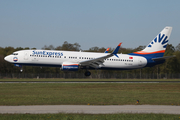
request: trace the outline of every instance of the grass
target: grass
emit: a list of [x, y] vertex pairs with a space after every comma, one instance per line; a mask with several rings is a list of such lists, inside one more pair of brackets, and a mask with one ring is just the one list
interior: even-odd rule
[[48, 79], [43, 78], [41, 79], [42, 78], [38, 79], [34, 79], [36, 78], [32, 79], [23, 78], [25, 79], [22, 78], [18, 79], [15, 78], [13, 79], [6, 78], [8, 79], [0, 79], [0, 81], [180, 81], [180, 79], [67, 79], [53, 78], [46, 78]]
[[0, 119], [3, 120], [12, 120], [10, 119], [17, 120], [25, 120], [23, 119], [32, 120], [128, 120], [126, 119], [131, 120], [178, 120], [180, 119], [180, 115], [175, 115], [157, 114], [102, 114], [98, 115], [94, 114], [95, 115], [83, 114], [0, 114]]
[[137, 100], [140, 100], [139, 104], [162, 105], [180, 105], [180, 83], [157, 83], [159, 84], [153, 83], [87, 83], [32, 83], [0, 83], [0, 105], [88, 105], [86, 104], [95, 105], [135, 105]]
[[[140, 102], [139, 104], [164, 105], [180, 105], [180, 83], [87, 83], [28, 83], [0, 83], [0, 105], [66, 105], [77, 105], [81, 104], [86, 105], [88, 104], [93, 105], [123, 105], [132, 104], [133, 106], [136, 102], [138, 99]], [[180, 120], [180, 115], [155, 114], [92, 114], [94, 115], [86, 114], [0, 114], [0, 120], [6, 120], [17, 119], [22, 120], [26, 119], [31, 120], [127, 120], [125, 119], [132, 120], [136, 119], [141, 120], [150, 120], [154, 119], [159, 120]], [[18, 82], [20, 80], [25, 81], [33, 80], [36, 81], [37, 79], [17, 79]], [[41, 80], [54, 81], [60, 79], [38, 79]], [[7, 80], [16, 80], [16, 79], [4, 79]], [[76, 79], [68, 79], [70, 81], [72, 81]], [[113, 81], [117, 79], [115, 79], [109, 79]], [[67, 80], [67, 79], [62, 79], [62, 81]], [[95, 81], [100, 79], [94, 79]], [[90, 79], [86, 79], [87, 81]]]

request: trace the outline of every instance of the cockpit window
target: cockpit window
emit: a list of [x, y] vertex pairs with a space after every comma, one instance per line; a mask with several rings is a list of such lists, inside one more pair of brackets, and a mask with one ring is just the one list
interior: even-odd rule
[[13, 53], [13, 55], [18, 55], [18, 53]]

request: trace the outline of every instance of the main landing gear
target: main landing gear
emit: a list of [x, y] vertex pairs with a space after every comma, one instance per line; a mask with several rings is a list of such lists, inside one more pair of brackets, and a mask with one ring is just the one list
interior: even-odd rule
[[88, 77], [89, 76], [91, 75], [91, 72], [87, 71], [86, 71], [84, 75]]

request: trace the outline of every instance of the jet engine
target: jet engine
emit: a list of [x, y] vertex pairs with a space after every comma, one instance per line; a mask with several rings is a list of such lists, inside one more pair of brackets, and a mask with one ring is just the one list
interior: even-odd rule
[[65, 62], [62, 64], [61, 70], [75, 71], [77, 71], [79, 68], [79, 64], [75, 63]]

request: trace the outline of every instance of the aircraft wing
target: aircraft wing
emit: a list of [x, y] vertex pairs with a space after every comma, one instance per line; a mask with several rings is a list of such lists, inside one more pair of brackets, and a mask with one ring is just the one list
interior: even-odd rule
[[100, 66], [104, 66], [104, 64], [103, 64], [105, 59], [106, 59], [113, 56], [114, 55], [119, 58], [117, 55], [117, 51], [118, 52], [120, 47], [122, 43], [120, 43], [112, 53], [108, 54], [106, 52], [105, 56], [100, 57], [93, 59], [88, 60], [79, 62], [80, 65], [83, 66], [89, 66], [95, 68], [99, 68]]
[[99, 68], [99, 65], [102, 65], [103, 67], [104, 59], [105, 59], [110, 57], [114, 55], [112, 54], [108, 54], [108, 55], [101, 57], [97, 58], [84, 61], [80, 62], [80, 65], [83, 66], [89, 66], [95, 68]]

